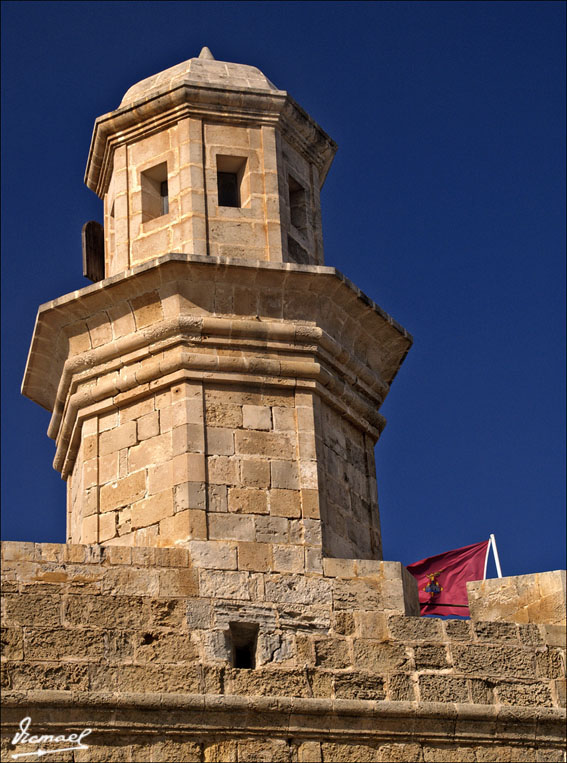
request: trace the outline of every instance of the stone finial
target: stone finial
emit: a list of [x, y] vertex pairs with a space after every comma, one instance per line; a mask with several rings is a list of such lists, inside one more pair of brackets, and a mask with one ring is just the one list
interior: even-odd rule
[[211, 60], [215, 60], [213, 55], [208, 47], [204, 46], [201, 51], [198, 57], [200, 59]]

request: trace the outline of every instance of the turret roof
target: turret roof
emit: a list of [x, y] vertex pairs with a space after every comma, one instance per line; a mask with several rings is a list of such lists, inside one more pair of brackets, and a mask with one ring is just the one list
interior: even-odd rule
[[140, 81], [128, 89], [121, 102], [120, 107], [128, 106], [151, 97], [157, 93], [166, 90], [171, 90], [184, 84], [198, 85], [227, 88], [248, 88], [256, 90], [277, 91], [278, 89], [259, 69], [253, 66], [220, 61], [216, 61], [207, 47], [203, 47], [199, 56], [190, 59]]

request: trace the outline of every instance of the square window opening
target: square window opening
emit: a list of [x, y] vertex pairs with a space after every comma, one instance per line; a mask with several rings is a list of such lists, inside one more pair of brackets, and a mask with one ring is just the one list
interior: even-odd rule
[[292, 226], [305, 235], [307, 229], [307, 194], [306, 189], [291, 176], [288, 176], [290, 218]]
[[242, 184], [245, 172], [247, 158], [221, 155], [217, 155], [216, 159], [217, 165], [217, 178], [218, 206], [238, 208], [242, 207]]
[[232, 645], [233, 667], [239, 669], [254, 669], [256, 666], [256, 651], [258, 632], [258, 624], [239, 623], [229, 623]]
[[167, 163], [164, 162], [141, 173], [142, 209], [142, 221], [143, 223], [161, 216], [168, 214], [169, 210], [168, 180], [167, 173]]

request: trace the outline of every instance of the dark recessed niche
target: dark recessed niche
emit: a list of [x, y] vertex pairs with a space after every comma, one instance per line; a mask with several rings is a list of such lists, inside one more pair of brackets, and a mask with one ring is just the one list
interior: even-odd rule
[[246, 167], [246, 158], [221, 155], [217, 155], [216, 159], [217, 165], [217, 181], [218, 203], [218, 207], [230, 207], [237, 208], [242, 207], [242, 184]]
[[258, 631], [258, 624], [239, 623], [229, 623], [232, 646], [233, 667], [239, 669], [254, 669], [256, 666], [256, 651]]
[[167, 163], [164, 162], [141, 173], [142, 213], [142, 222], [144, 223], [161, 216], [168, 214], [169, 210]]

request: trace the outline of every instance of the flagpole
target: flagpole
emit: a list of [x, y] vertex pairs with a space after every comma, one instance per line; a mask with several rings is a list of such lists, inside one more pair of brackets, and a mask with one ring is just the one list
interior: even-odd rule
[[502, 578], [502, 574], [499, 557], [498, 553], [494, 534], [490, 534], [490, 541], [492, 545], [496, 567], [498, 578]]
[[491, 546], [491, 540], [490, 537], [486, 547], [486, 552], [485, 556], [484, 565], [483, 580], [487, 580], [487, 570], [488, 560], [490, 552]]

